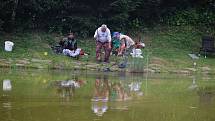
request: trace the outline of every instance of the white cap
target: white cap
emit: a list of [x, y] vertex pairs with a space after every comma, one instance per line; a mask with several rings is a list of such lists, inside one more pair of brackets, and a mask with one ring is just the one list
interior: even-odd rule
[[103, 24], [100, 26], [103, 28], [107, 28], [107, 25]]

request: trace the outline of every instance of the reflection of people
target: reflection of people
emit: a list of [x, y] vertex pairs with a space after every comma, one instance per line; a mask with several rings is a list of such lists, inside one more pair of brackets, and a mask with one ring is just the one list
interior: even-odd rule
[[71, 86], [72, 87], [63, 87], [60, 86], [57, 88], [57, 92], [61, 98], [66, 98], [70, 99], [74, 94], [75, 88]]
[[129, 92], [120, 84], [122, 83], [114, 83], [112, 84], [111, 85], [111, 100], [114, 101], [123, 101], [127, 100], [131, 98], [129, 95]]
[[94, 101], [93, 103], [92, 101], [92, 109], [94, 113], [98, 116], [101, 116], [107, 111], [108, 107], [107, 102], [98, 102]]
[[100, 78], [96, 78], [95, 82], [95, 86], [92, 100], [92, 109], [95, 114], [99, 116], [102, 116], [107, 110], [108, 109], [107, 102], [109, 99], [109, 82], [106, 76], [104, 76], [103, 80]]
[[143, 94], [143, 92], [141, 90], [141, 84], [143, 83], [139, 82], [132, 82], [129, 86], [131, 92], [133, 92], [139, 96], [142, 96]]
[[109, 58], [111, 49], [111, 36], [110, 31], [107, 27], [107, 26], [103, 24], [102, 26], [98, 28], [95, 32], [94, 37], [96, 40], [96, 59], [99, 63], [101, 60], [101, 49], [104, 48], [105, 54], [104, 62], [109, 62]]
[[97, 78], [95, 81], [95, 87], [92, 101], [108, 101], [109, 97], [109, 87], [110, 89], [108, 80], [105, 76], [103, 80], [100, 79], [102, 78]]
[[57, 81], [54, 83], [57, 88], [57, 92], [61, 98], [65, 98], [69, 100], [70, 98], [74, 96], [75, 90], [77, 88], [79, 88], [84, 84], [86, 83], [82, 80], [78, 80], [78, 79], [76, 80], [67, 80]]

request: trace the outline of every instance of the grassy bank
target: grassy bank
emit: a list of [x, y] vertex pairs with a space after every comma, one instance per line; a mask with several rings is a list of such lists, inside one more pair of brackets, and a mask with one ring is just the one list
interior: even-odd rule
[[[198, 60], [193, 60], [187, 55], [190, 53], [198, 53], [199, 49], [201, 45], [201, 36], [206, 34], [203, 29], [198, 29], [194, 27], [157, 27], [154, 29], [149, 29], [142, 33], [142, 39], [145, 44], [147, 48], [143, 49], [144, 57], [143, 59], [130, 58], [128, 68], [122, 70], [141, 72], [145, 71], [156, 72], [161, 72], [184, 73], [191, 73], [195, 72], [214, 73], [215, 71], [215, 62], [214, 64], [215, 57], [212, 56], [205, 59], [202, 55]], [[122, 71], [116, 65], [123, 59], [119, 57], [111, 56], [111, 64], [95, 64], [95, 41], [91, 38], [86, 39], [78, 38], [78, 46], [82, 48], [86, 52], [90, 55], [79, 58], [79, 60], [61, 55], [58, 55], [53, 52], [50, 47], [55, 44], [63, 37], [58, 34], [36, 33], [17, 33], [15, 34], [2, 34], [0, 37], [0, 42], [2, 45], [0, 52], [0, 66], [2, 67], [19, 68], [17, 67], [28, 68], [69, 69], [85, 69], [100, 70], [105, 67], [109, 67], [112, 71]], [[4, 41], [9, 40], [13, 41], [15, 45], [12, 52], [4, 52]], [[194, 61], [198, 64], [195, 68], [193, 65]], [[211, 29], [208, 33], [215, 33]], [[136, 39], [135, 36], [132, 38]], [[45, 54], [47, 51], [47, 55]]]

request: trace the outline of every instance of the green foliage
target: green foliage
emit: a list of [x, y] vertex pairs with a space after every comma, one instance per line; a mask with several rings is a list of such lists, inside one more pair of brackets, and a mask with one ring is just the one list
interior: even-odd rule
[[171, 27], [166, 30], [163, 28], [159, 28], [161, 29], [156, 31], [161, 31], [156, 34], [158, 35], [154, 35], [153, 38], [153, 45], [154, 47], [158, 46], [162, 48], [170, 48], [178, 50], [178, 49], [192, 51], [196, 50], [197, 52], [200, 47], [201, 41], [200, 43], [202, 32], [198, 31], [196, 28], [189, 26], [181, 26], [177, 27]]
[[83, 37], [91, 36], [97, 27], [104, 23], [108, 25], [113, 31], [121, 31], [125, 32], [132, 31], [143, 31], [143, 26], [153, 26], [159, 24], [164, 24], [181, 26], [186, 25], [199, 25], [214, 26], [215, 22], [215, 2], [212, 0], [198, 0], [194, 2], [193, 0], [125, 0], [72, 0], [25, 0], [27, 1], [19, 0], [1, 0], [0, 9], [0, 27], [5, 31], [9, 31], [14, 29], [20, 31], [39, 30], [43, 30], [51, 32], [57, 32], [62, 34], [72, 31]]
[[0, 19], [0, 32], [2, 30], [2, 26], [4, 22]]
[[143, 32], [144, 30], [144, 26], [142, 21], [137, 18], [134, 19], [129, 22], [129, 28], [130, 30], [128, 31], [133, 32], [130, 34], [137, 34], [134, 32]]
[[195, 25], [193, 26], [200, 25], [205, 25], [209, 27], [213, 25], [215, 25], [215, 14], [211, 11], [206, 10], [202, 11], [199, 10], [199, 11], [195, 9], [187, 9], [189, 10], [178, 11], [172, 16], [168, 16], [166, 21], [168, 25], [180, 26], [189, 25]]

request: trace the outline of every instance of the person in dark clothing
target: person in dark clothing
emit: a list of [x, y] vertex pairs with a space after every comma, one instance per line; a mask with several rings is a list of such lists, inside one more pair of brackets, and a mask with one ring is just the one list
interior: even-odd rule
[[80, 48], [77, 48], [77, 39], [76, 41], [75, 37], [73, 33], [69, 33], [68, 37], [63, 39], [63, 40], [58, 43], [63, 47], [63, 54], [71, 57], [76, 57], [80, 54], [81, 50]]
[[74, 52], [77, 48], [77, 40], [76, 42], [75, 37], [73, 33], [69, 33], [68, 37], [66, 38], [62, 38], [64, 39], [59, 42], [59, 43], [63, 48], [64, 49], [68, 49], [72, 51], [74, 50]]

